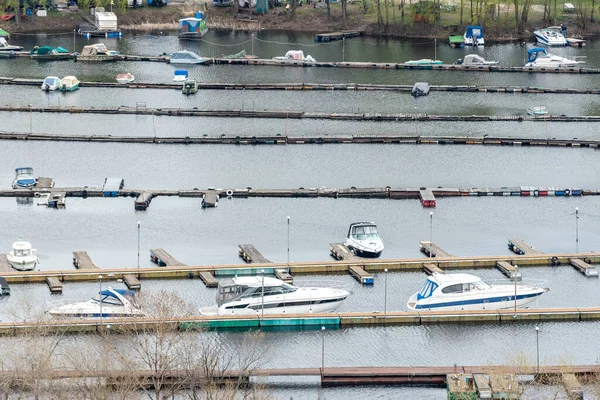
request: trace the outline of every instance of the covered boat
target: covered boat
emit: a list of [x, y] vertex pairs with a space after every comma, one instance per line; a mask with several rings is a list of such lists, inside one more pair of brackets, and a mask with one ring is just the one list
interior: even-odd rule
[[180, 82], [185, 82], [188, 78], [188, 71], [186, 70], [175, 70], [174, 73], [173, 81]]
[[455, 48], [464, 48], [465, 44], [464, 36], [460, 35], [450, 35], [448, 39], [449, 39], [449, 43], [450, 47]]
[[20, 167], [15, 169], [15, 179], [13, 180], [12, 187], [13, 189], [22, 188], [30, 188], [36, 185], [36, 181], [33, 174], [33, 168], [29, 167]]
[[408, 301], [407, 306], [410, 310], [446, 310], [450, 311], [473, 310], [495, 310], [516, 308], [524, 308], [548, 290], [536, 286], [507, 284], [491, 285], [483, 281], [478, 277], [468, 274], [455, 274], [433, 273], [427, 280], [421, 291], [412, 295]]
[[53, 91], [58, 89], [60, 84], [60, 78], [59, 78], [55, 76], [49, 76], [45, 78], [41, 86], [41, 89], [47, 91]]
[[79, 83], [78, 79], [74, 76], [66, 76], [60, 80], [59, 90], [63, 92], [72, 91], [76, 91], [79, 87]]
[[0, 51], [2, 52], [15, 51], [19, 51], [23, 50], [23, 47], [21, 46], [9, 45], [7, 41], [2, 37], [0, 37]]
[[282, 61], [289, 60], [294, 60], [306, 62], [316, 62], [316, 58], [315, 60], [311, 55], [307, 55], [305, 56], [303, 51], [301, 50], [288, 50], [284, 56], [274, 57], [271, 59], [276, 60]]
[[467, 26], [464, 36], [465, 45], [472, 46], [484, 46], [484, 39], [483, 28], [480, 26]]
[[547, 53], [546, 49], [537, 47], [528, 50], [528, 59], [525, 65], [527, 67], [543, 67], [566, 68], [578, 66], [580, 64], [584, 64], [585, 61], [580, 60], [586, 56], [575, 57], [571, 59]]
[[260, 276], [252, 276], [250, 277], [237, 277], [219, 282], [216, 299], [217, 303], [216, 307], [201, 308], [200, 312], [204, 315], [250, 315], [273, 314], [296, 314], [334, 312], [349, 295], [348, 291], [342, 289], [314, 287], [297, 287], [286, 283], [276, 278]]
[[123, 84], [130, 83], [134, 81], [135, 79], [134, 75], [130, 74], [132, 73], [126, 72], [128, 73], [121, 74], [117, 74], [116, 79], [118, 83]]
[[422, 59], [418, 60], [412, 60], [405, 62], [406, 65], [417, 66], [422, 66], [441, 65], [443, 62], [440, 60], [425, 59]]
[[77, 61], [115, 61], [119, 55], [119, 51], [112, 51], [107, 48], [105, 44], [101, 43], [86, 45], [82, 50], [81, 54], [77, 55]]
[[184, 18], [179, 20], [178, 33], [178, 37], [181, 39], [197, 39], [202, 37], [208, 30], [205, 16], [202, 12], [197, 12], [195, 17]]
[[33, 249], [31, 243], [23, 240], [18, 241], [13, 243], [12, 250], [8, 253], [6, 255], [8, 263], [15, 269], [22, 271], [26, 271], [33, 270], [39, 262], [36, 249]]
[[87, 301], [68, 304], [55, 307], [47, 312], [53, 317], [60, 318], [112, 318], [141, 317], [145, 315], [133, 302], [134, 291], [109, 288], [106, 290], [102, 290], [94, 297]]
[[51, 46], [35, 46], [30, 52], [30, 56], [32, 59], [43, 60], [66, 60], [72, 58], [67, 49], [60, 47], [55, 48]]
[[479, 55], [475, 54], [469, 54], [464, 57], [464, 59], [458, 59], [456, 63], [457, 65], [470, 66], [478, 66], [495, 65], [499, 63], [496, 61], [488, 61]]
[[561, 32], [560, 27], [549, 27], [544, 29], [536, 30], [534, 32], [537, 42], [547, 46], [560, 46], [562, 47], [567, 46], [567, 41]]
[[428, 94], [430, 90], [430, 85], [426, 82], [418, 82], [416, 83], [415, 83], [411, 92], [411, 95], [416, 98], [419, 97], [428, 95]]
[[185, 50], [181, 50], [171, 55], [169, 62], [172, 64], [205, 64], [209, 63], [212, 59], [200, 56], [193, 52]]
[[377, 226], [372, 222], [358, 222], [350, 224], [346, 240], [343, 244], [357, 256], [370, 257], [379, 257], [384, 249], [383, 243], [378, 233]]

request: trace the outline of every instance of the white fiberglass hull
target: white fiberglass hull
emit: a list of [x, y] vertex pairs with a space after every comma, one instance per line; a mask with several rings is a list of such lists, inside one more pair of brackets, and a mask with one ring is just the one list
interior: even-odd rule
[[9, 254], [7, 256], [8, 263], [15, 269], [21, 271], [29, 271], [34, 269], [37, 265], [38, 261], [37, 257], [33, 258], [29, 257], [21, 258], [23, 257], [14, 257]]
[[[515, 306], [515, 296], [514, 287], [509, 285], [495, 288], [484, 295], [471, 296], [459, 294], [455, 295], [451, 294], [426, 298], [426, 299], [417, 300], [417, 294], [414, 294], [409, 300], [407, 306], [411, 311], [451, 311], [474, 310], [492, 310], [513, 309]], [[525, 288], [517, 291], [516, 308], [524, 308], [529, 304], [535, 301], [541, 294], [545, 293], [546, 289], [536, 288]]]
[[118, 318], [141, 317], [145, 314], [139, 310], [132, 307], [125, 307], [121, 306], [117, 307], [103, 306], [101, 310], [98, 304], [91, 304], [87, 302], [82, 302], [58, 307], [49, 311], [48, 314], [55, 318]]
[[356, 256], [370, 258], [378, 258], [382, 253], [384, 246], [381, 240], [369, 241], [360, 241], [350, 238], [345, 241], [344, 245], [356, 255]]
[[561, 36], [562, 37], [547, 37], [542, 33], [534, 30], [534, 34], [538, 43], [548, 46], [559, 46], [563, 47], [567, 45], [567, 42], [565, 38]]

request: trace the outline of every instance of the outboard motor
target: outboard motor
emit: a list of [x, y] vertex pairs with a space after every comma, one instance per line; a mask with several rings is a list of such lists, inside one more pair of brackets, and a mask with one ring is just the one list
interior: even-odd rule
[[46, 92], [50, 92], [49, 91], [50, 88], [48, 84], [44, 84], [44, 89]]
[[456, 63], [454, 64], [458, 65], [462, 65], [463, 64], [463, 60], [462, 58], [458, 58]]

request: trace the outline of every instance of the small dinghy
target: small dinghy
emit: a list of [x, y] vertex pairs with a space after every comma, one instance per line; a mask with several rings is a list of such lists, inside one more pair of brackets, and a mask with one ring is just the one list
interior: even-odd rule
[[411, 92], [411, 95], [416, 98], [419, 97], [428, 95], [428, 94], [430, 90], [430, 85], [426, 82], [418, 82], [416, 83], [415, 83]]
[[134, 75], [130, 74], [132, 73], [127, 72], [127, 73], [117, 75], [116, 79], [119, 84], [125, 84], [133, 82], [135, 79]]
[[542, 116], [547, 115], [549, 114], [546, 107], [547, 106], [541, 105], [537, 106], [533, 106], [528, 108], [527, 110], [527, 114], [533, 116]]

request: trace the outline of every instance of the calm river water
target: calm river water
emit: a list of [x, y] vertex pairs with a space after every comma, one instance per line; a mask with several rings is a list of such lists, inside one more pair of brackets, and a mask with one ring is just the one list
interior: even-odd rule
[[[543, 252], [575, 251], [575, 206], [581, 210], [579, 250], [599, 250], [599, 198], [477, 198], [439, 199], [431, 228], [429, 212], [415, 200], [307, 199], [222, 199], [217, 209], [202, 210], [198, 199], [156, 198], [146, 212], [134, 212], [132, 199], [69, 199], [66, 210], [53, 210], [1, 197], [2, 227], [0, 241], [7, 252], [15, 238], [28, 238], [39, 251], [42, 269], [71, 269], [72, 251], [86, 250], [100, 267], [133, 267], [137, 265], [137, 221], [141, 221], [141, 266], [150, 266], [149, 248], [162, 247], [186, 264], [238, 263], [237, 243], [252, 243], [275, 263], [287, 260], [287, 219], [290, 215], [290, 261], [327, 259], [330, 242], [343, 240], [348, 224], [359, 219], [376, 221], [386, 245], [384, 257], [419, 257], [418, 241], [431, 239], [454, 255], [507, 254], [507, 238], [519, 237]], [[408, 187], [489, 187], [529, 185], [598, 188], [599, 165], [595, 150], [453, 146], [347, 145], [303, 146], [197, 146], [83, 143], [1, 142], [0, 187], [9, 188], [15, 166], [33, 165], [36, 175], [56, 177], [57, 186], [101, 186], [105, 177], [123, 177], [128, 188], [185, 189], [209, 186], [271, 188], [377, 186]], [[42, 93], [37, 87], [1, 86], [2, 104], [117, 106], [145, 102], [150, 107], [290, 109], [338, 112], [398, 112], [409, 113], [522, 115], [528, 106], [544, 103], [553, 114], [600, 115], [600, 102], [594, 95], [551, 95], [436, 93], [416, 101], [407, 94], [383, 92], [258, 92], [202, 91], [188, 98], [173, 90], [82, 89], [67, 95]], [[92, 115], [33, 115], [31, 130], [45, 133], [183, 136], [249, 134], [332, 134], [467, 135], [598, 138], [596, 123], [368, 123]], [[458, 325], [351, 329], [325, 332], [326, 366], [491, 364], [510, 363], [522, 355], [532, 362], [535, 356], [535, 330], [532, 324], [511, 325]], [[231, 66], [189, 67], [191, 77], [208, 82], [349, 82], [411, 84], [418, 80], [441, 84], [598, 88], [596, 75], [502, 74]], [[290, 49], [301, 49], [321, 61], [345, 60], [398, 62], [434, 56], [434, 43], [360, 38], [315, 47], [310, 35], [259, 33], [254, 41], [254, 53], [265, 58], [283, 54]], [[75, 74], [81, 80], [113, 81], [117, 73], [130, 71], [138, 81], [170, 82], [175, 66], [158, 63], [113, 63], [100, 65], [69, 62], [37, 63], [24, 59], [0, 61], [0, 75], [34, 78]], [[405, 310], [408, 297], [420, 288], [426, 277], [421, 273], [377, 274], [375, 286], [365, 289], [348, 276], [297, 276], [300, 285], [336, 280], [351, 288], [352, 294], [339, 311], [390, 309]], [[598, 363], [597, 338], [600, 322], [540, 324], [540, 350], [542, 362]], [[186, 48], [210, 57], [252, 49], [250, 34], [209, 32], [203, 42], [182, 43], [173, 36], [128, 36], [123, 40], [103, 39], [107, 46], [128, 54], [158, 54]], [[536, 307], [598, 306], [598, 280], [587, 279], [569, 267], [523, 269], [524, 279], [541, 281], [552, 290], [540, 298]], [[0, 320], [15, 320], [48, 308], [48, 301], [89, 298], [99, 286], [93, 283], [68, 283], [62, 296], [50, 296], [45, 285], [14, 285], [11, 297], [0, 298]], [[268, 332], [269, 367], [311, 367], [320, 366], [321, 331]], [[442, 399], [446, 391], [432, 388], [360, 388], [319, 390], [314, 382], [300, 379], [296, 385], [274, 388], [275, 397], [300, 399], [361, 397]], [[144, 291], [175, 290], [198, 307], [213, 303], [214, 293], [198, 280], [181, 281], [143, 281]], [[531, 44], [490, 45], [473, 51], [507, 65], [521, 65]], [[11, 42], [28, 47], [47, 44], [72, 48], [72, 36], [14, 36]], [[584, 49], [552, 49], [560, 55], [587, 55], [588, 67], [600, 67], [600, 43], [592, 42]], [[3, 113], [3, 130], [29, 131], [31, 122], [27, 113]], [[452, 49], [438, 42], [436, 57], [450, 63], [474, 50]], [[505, 280], [496, 270], [467, 271], [489, 280]], [[241, 342], [240, 333], [213, 333], [229, 343]], [[76, 50], [90, 42], [77, 37]], [[384, 300], [383, 284], [387, 279], [388, 295]], [[541, 398], [539, 393], [525, 393], [530, 398]]]

